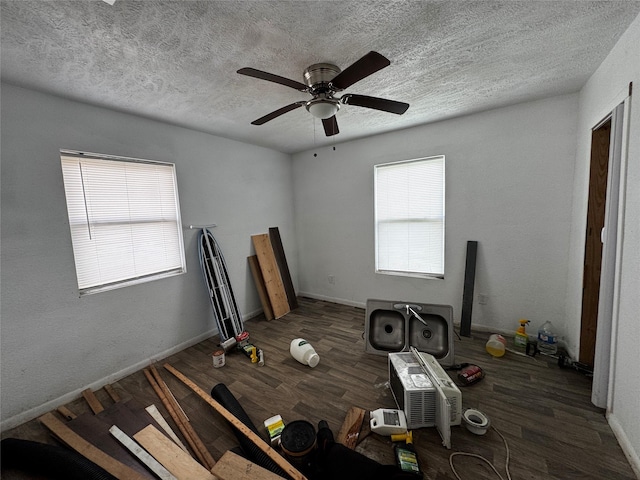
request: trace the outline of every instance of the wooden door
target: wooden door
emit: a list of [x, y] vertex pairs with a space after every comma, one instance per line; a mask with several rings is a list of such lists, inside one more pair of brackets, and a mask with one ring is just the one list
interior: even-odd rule
[[594, 367], [594, 362], [597, 322], [602, 258], [602, 248], [601, 233], [604, 226], [606, 201], [609, 152], [611, 129], [611, 118], [592, 132], [589, 189], [584, 265], [582, 309], [579, 362]]

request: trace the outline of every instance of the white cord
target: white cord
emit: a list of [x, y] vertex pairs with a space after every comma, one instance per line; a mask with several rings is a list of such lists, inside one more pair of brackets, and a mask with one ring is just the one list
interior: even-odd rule
[[[476, 458], [481, 460], [488, 464], [493, 470], [500, 479], [500, 480], [504, 480], [493, 464], [488, 460], [480, 455], [476, 454], [461, 452], [455, 452], [450, 455], [449, 460], [450, 466], [452, 471], [458, 480], [462, 480], [456, 471], [453, 465], [453, 458], [456, 456], [466, 456]], [[492, 426], [492, 427], [500, 436], [503, 440], [505, 445], [506, 454], [505, 469], [507, 476], [507, 480], [512, 480], [510, 475], [509, 468], [509, 462], [510, 454], [508, 444], [506, 438], [496, 428]]]

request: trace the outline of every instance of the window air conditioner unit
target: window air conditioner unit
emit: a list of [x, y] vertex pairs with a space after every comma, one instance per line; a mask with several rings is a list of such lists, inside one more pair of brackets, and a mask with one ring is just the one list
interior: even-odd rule
[[388, 353], [389, 373], [389, 384], [398, 408], [405, 412], [408, 430], [425, 427], [437, 427], [443, 439], [443, 444], [450, 449], [450, 425], [461, 425], [462, 408], [461, 392], [434, 357], [411, 346], [410, 352]]

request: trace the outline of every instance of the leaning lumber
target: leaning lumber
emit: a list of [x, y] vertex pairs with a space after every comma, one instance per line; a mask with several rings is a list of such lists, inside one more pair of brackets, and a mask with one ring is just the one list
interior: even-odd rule
[[71, 430], [69, 427], [59, 420], [52, 413], [48, 413], [38, 418], [38, 420], [65, 444], [91, 461], [101, 467], [112, 475], [121, 480], [147, 480], [147, 478], [131, 468], [108, 455]]
[[249, 266], [256, 286], [263, 309], [266, 320], [272, 320], [274, 317], [271, 305], [260, 267], [257, 255], [253, 255], [248, 257]]
[[250, 440], [288, 474], [294, 480], [306, 480], [306, 477], [296, 469], [282, 456], [272, 448], [259, 436], [237, 418], [223, 406], [209, 395], [192, 381], [168, 363], [163, 366], [217, 411], [221, 415]]
[[265, 286], [271, 305], [274, 316], [277, 319], [283, 316], [289, 312], [290, 308], [273, 249], [268, 234], [251, 235], [252, 242], [254, 246], [264, 281]]

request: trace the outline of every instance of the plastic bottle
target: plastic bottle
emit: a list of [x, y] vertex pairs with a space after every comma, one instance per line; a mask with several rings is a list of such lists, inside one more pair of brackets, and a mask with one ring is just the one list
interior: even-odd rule
[[406, 443], [404, 444], [396, 444], [394, 448], [396, 458], [396, 462], [400, 470], [405, 473], [416, 475], [417, 478], [423, 478], [423, 475], [420, 469], [416, 452], [413, 443], [412, 432], [408, 432], [405, 439]]
[[502, 335], [494, 334], [490, 336], [490, 337], [485, 346], [487, 352], [495, 357], [502, 357], [505, 353], [506, 343], [506, 339]]
[[301, 338], [293, 339], [290, 346], [290, 352], [293, 357], [299, 362], [305, 365], [307, 365], [313, 368], [318, 364], [320, 359], [314, 348], [305, 340]]
[[546, 354], [553, 355], [557, 353], [557, 343], [558, 339], [553, 326], [549, 320], [540, 327], [538, 331], [537, 342], [538, 348], [541, 353]]
[[526, 325], [530, 323], [530, 321], [525, 319], [520, 319], [519, 321], [520, 325], [517, 330], [515, 334], [514, 341], [515, 349], [525, 351], [528, 341], [528, 336], [526, 332]]

